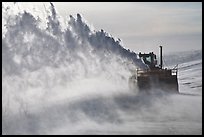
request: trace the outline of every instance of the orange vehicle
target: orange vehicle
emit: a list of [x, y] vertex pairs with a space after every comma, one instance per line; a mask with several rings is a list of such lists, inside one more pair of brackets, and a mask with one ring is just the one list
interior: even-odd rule
[[148, 54], [143, 54], [139, 53], [139, 56], [144, 62], [148, 67], [149, 68], [144, 70], [138, 69], [137, 68], [136, 73], [129, 78], [129, 84], [131, 88], [131, 89], [135, 89], [136, 87], [140, 90], [138, 91], [146, 91], [150, 90], [154, 88], [158, 89], [162, 89], [164, 91], [179, 93], [178, 82], [177, 76], [178, 72], [177, 64], [173, 69], [171, 69], [163, 68], [162, 55], [162, 46], [160, 46], [160, 65], [157, 66], [157, 62], [156, 55], [152, 52], [151, 52]]

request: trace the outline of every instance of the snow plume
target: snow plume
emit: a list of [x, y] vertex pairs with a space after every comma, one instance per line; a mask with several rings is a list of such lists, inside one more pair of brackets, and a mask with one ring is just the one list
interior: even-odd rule
[[60, 23], [57, 17], [57, 15], [53, 4], [51, 2], [51, 15], [48, 16], [48, 24], [47, 22], [48, 26], [48, 30], [51, 31], [52, 34], [55, 35], [59, 35], [61, 32]]
[[[113, 94], [117, 94], [128, 89], [127, 82], [132, 70], [138, 67], [144, 67], [144, 64], [137, 58], [137, 54], [125, 49], [121, 46], [120, 41], [114, 39], [102, 30], [100, 31], [91, 30], [89, 26], [84, 22], [82, 16], [78, 13], [75, 19], [71, 14], [68, 20], [67, 28], [63, 28], [59, 20], [59, 16], [56, 11], [54, 6], [51, 2], [49, 10], [44, 5], [46, 16], [42, 18], [42, 15], [37, 15], [32, 8], [29, 10], [22, 9], [21, 3], [9, 4], [3, 2], [2, 9], [3, 14], [2, 35], [2, 74], [3, 124], [3, 130], [4, 134], [11, 134], [42, 133], [36, 129], [32, 129], [36, 126], [33, 120], [35, 113], [46, 113], [41, 111], [46, 108], [61, 102], [64, 100], [71, 100], [75, 97], [84, 97], [96, 94], [107, 96]], [[23, 126], [18, 128], [13, 122], [16, 123], [16, 122]], [[108, 90], [105, 92], [103, 91], [104, 86]], [[41, 24], [46, 24], [46, 27], [41, 27]], [[32, 120], [32, 124], [30, 125], [28, 119]], [[31, 129], [26, 128], [29, 124], [31, 128]], [[22, 118], [26, 118], [21, 121]]]
[[[3, 48], [5, 49], [9, 47], [9, 51], [11, 55], [15, 56], [22, 59], [16, 64], [20, 64], [17, 66], [22, 66], [32, 68], [34, 67], [29, 65], [35, 64], [34, 68], [39, 67], [43, 65], [48, 64], [52, 65], [56, 63], [64, 63], [68, 60], [74, 59], [85, 60], [82, 56], [89, 60], [97, 60], [96, 56], [100, 57], [100, 60], [104, 59], [111, 60], [108, 58], [114, 58], [120, 60], [121, 62], [129, 64], [134, 63], [135, 67], [145, 67], [141, 60], [137, 58], [137, 54], [125, 49], [121, 46], [119, 41], [111, 37], [105, 32], [103, 30], [99, 31], [91, 31], [88, 25], [84, 23], [80, 14], [77, 14], [76, 20], [72, 15], [69, 20], [67, 28], [65, 28], [65, 31], [62, 31], [60, 23], [55, 9], [53, 4], [51, 2], [51, 14], [48, 13], [47, 20], [47, 25], [46, 30], [40, 29], [39, 24], [41, 23], [41, 19], [34, 17], [31, 13], [26, 11], [20, 12], [15, 15], [9, 15], [9, 19], [6, 20], [4, 26], [6, 26], [6, 30], [4, 30], [5, 36], [3, 39]], [[7, 15], [3, 14], [3, 18]], [[123, 67], [124, 65], [120, 66]]]

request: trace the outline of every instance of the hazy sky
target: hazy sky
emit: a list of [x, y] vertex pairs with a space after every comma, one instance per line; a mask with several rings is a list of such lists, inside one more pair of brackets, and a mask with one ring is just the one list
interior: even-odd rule
[[197, 49], [202, 49], [202, 2], [65, 2], [53, 2], [57, 12], [65, 19], [66, 21], [70, 14], [76, 17], [76, 13], [80, 13], [90, 26], [92, 26], [97, 30], [102, 29], [109, 33], [113, 36], [122, 40], [124, 47], [137, 52], [141, 51], [144, 52], [154, 51], [155, 53], [159, 53], [159, 45], [163, 45], [164, 53], [175, 51], [179, 51]]
[[75, 17], [77, 13], [80, 13], [90, 25], [94, 27], [98, 30], [103, 29], [115, 37], [121, 39], [124, 47], [128, 48], [137, 52], [140, 51], [145, 52], [152, 51], [159, 52], [159, 45], [163, 45], [164, 52], [168, 52], [185, 50], [200, 49], [202, 48], [202, 3], [200, 2], [137, 2], [75, 2], [61, 3], [53, 2], [57, 10], [62, 16], [67, 17], [71, 14]]

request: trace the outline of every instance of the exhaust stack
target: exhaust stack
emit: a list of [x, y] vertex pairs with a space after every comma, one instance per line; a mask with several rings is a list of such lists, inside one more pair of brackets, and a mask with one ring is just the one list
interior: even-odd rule
[[162, 69], [163, 64], [162, 59], [162, 46], [160, 46], [160, 68]]

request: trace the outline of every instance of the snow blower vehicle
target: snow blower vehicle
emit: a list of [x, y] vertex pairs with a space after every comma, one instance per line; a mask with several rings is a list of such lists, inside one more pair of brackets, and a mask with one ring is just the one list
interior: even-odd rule
[[157, 60], [156, 55], [152, 52], [151, 52], [148, 54], [142, 54], [140, 51], [139, 56], [147, 66], [148, 69], [137, 69], [135, 73], [129, 78], [129, 85], [131, 89], [137, 89], [139, 92], [144, 91], [150, 91], [153, 89], [160, 89], [163, 91], [165, 91], [173, 93], [179, 93], [178, 82], [177, 76], [178, 72], [178, 65], [177, 65], [172, 69], [163, 68], [162, 51], [162, 46], [160, 46], [160, 65], [157, 65]]

